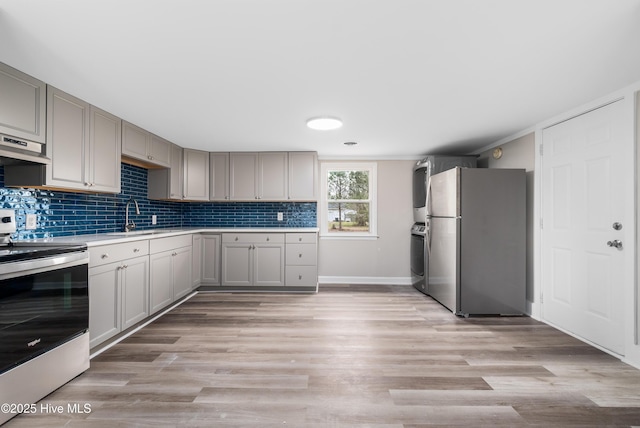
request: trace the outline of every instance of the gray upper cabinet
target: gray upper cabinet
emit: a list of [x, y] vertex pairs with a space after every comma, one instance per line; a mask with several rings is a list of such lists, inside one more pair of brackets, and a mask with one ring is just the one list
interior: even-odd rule
[[210, 201], [222, 201], [229, 200], [230, 196], [229, 175], [229, 160], [230, 154], [225, 152], [223, 153], [210, 153], [210, 183], [209, 187], [210, 191]]
[[187, 200], [202, 201], [209, 201], [209, 153], [204, 151], [189, 149], [183, 149], [183, 199]]
[[47, 131], [48, 135], [46, 149], [47, 155], [52, 161], [51, 165], [46, 168], [46, 180], [44, 185], [65, 188], [75, 188], [83, 190], [89, 190], [91, 184], [87, 173], [89, 165], [89, 145], [90, 105], [84, 101], [63, 92], [49, 85], [47, 97]]
[[239, 152], [235, 153], [231, 152], [230, 157], [229, 171], [230, 197], [231, 200], [253, 200], [258, 199], [257, 194], [258, 155], [258, 153], [246, 152]]
[[271, 200], [286, 200], [288, 195], [288, 152], [264, 152], [259, 154], [258, 169], [258, 199]]
[[46, 87], [45, 83], [4, 64], [0, 62], [0, 133], [41, 143], [45, 143]]
[[318, 197], [318, 164], [316, 152], [289, 152], [288, 157], [288, 199], [299, 201], [317, 201]]
[[97, 192], [120, 193], [120, 166], [121, 120], [116, 117], [58, 89], [48, 86], [47, 91], [47, 135], [46, 154], [52, 161], [50, 165], [6, 165], [5, 170], [5, 184], [9, 186], [33, 186]]
[[183, 149], [175, 144], [171, 144], [170, 153], [170, 168], [150, 169], [148, 172], [148, 199], [174, 200], [183, 200]]
[[230, 200], [287, 200], [288, 173], [287, 162], [288, 156], [287, 152], [266, 152], [260, 153], [241, 152], [230, 154], [230, 165], [229, 169], [230, 179]]
[[141, 128], [123, 120], [122, 145], [122, 155], [126, 158], [139, 161], [141, 165], [149, 165], [166, 167], [170, 166], [171, 143], [168, 141], [156, 136]]
[[120, 163], [121, 155], [121, 119], [93, 106], [90, 106], [90, 127], [89, 150], [89, 169], [88, 174], [91, 191], [115, 193], [119, 193], [121, 189], [121, 167]]

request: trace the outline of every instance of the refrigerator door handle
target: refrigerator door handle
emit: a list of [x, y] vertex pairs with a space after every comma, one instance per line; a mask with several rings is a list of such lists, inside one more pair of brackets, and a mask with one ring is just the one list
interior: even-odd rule
[[425, 241], [427, 253], [430, 257], [431, 251], [431, 236], [430, 219], [427, 219], [427, 221], [425, 231]]
[[431, 172], [431, 168], [429, 163], [426, 168], [426, 174], [425, 178], [426, 184], [426, 193], [425, 210], [427, 218], [430, 217], [431, 213], [431, 178], [430, 180]]

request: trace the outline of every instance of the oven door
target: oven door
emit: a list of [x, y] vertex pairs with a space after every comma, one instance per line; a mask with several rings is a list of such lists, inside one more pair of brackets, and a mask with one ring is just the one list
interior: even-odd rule
[[57, 257], [50, 257], [27, 261], [3, 263], [0, 267], [0, 344], [0, 374], [61, 344], [87, 331], [89, 306], [88, 295], [88, 258], [85, 251]]
[[415, 288], [423, 293], [427, 293], [426, 281], [425, 244], [425, 233], [412, 233], [410, 243], [410, 258], [411, 278], [412, 284]]

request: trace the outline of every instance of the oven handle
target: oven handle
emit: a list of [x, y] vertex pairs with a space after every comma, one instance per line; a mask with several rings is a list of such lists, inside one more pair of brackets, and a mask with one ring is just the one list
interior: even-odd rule
[[39, 273], [68, 267], [72, 267], [84, 264], [88, 265], [89, 259], [88, 250], [79, 252], [67, 253], [55, 256], [13, 262], [9, 262], [0, 264], [0, 280], [7, 279]]

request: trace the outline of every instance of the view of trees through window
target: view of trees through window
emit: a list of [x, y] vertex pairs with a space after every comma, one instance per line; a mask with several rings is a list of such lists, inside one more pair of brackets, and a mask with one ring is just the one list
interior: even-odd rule
[[328, 216], [328, 232], [369, 232], [370, 222], [370, 194], [369, 196], [370, 182], [369, 171], [357, 170], [332, 170], [328, 172], [327, 182]]

